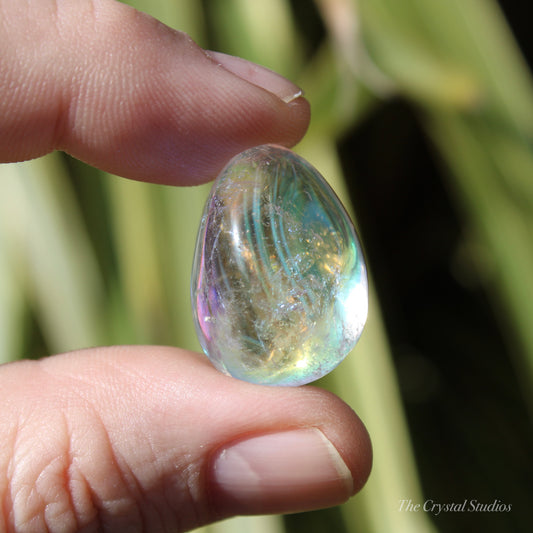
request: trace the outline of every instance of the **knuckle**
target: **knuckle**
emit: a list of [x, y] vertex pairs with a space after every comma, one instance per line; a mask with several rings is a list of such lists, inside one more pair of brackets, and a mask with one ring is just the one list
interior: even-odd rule
[[34, 414], [17, 424], [9, 439], [10, 447], [0, 510], [4, 508], [4, 519], [7, 531], [35, 533], [40, 531], [61, 532], [77, 531], [82, 528], [89, 531], [112, 531], [126, 527], [128, 531], [135, 531], [141, 528], [142, 520], [137, 507], [137, 498], [129, 484], [123, 479], [114, 459], [105, 430], [85, 411], [74, 416], [76, 420], [85, 420], [83, 427], [72, 430], [65, 415], [60, 412], [51, 418], [45, 419]]

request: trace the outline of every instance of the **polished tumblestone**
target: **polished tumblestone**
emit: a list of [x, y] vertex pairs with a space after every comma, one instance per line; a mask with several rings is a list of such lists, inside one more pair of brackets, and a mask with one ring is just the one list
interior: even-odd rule
[[351, 220], [333, 191], [316, 169], [299, 156], [282, 147], [263, 145], [246, 151], [233, 158], [217, 178], [207, 201], [199, 231], [193, 268], [191, 292], [197, 332], [203, 349], [216, 368], [227, 374], [250, 382], [275, 385], [303, 385], [326, 375], [342, 361], [359, 339], [367, 317], [368, 293], [366, 270], [361, 248]]

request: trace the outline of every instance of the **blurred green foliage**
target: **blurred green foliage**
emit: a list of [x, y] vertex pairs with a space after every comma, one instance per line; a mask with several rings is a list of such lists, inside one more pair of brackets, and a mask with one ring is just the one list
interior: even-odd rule
[[[491, 410], [501, 418], [456, 428], [473, 441], [467, 449], [485, 469], [499, 450], [484, 441], [503, 438], [505, 412], [519, 425], [531, 426], [523, 405], [533, 406], [533, 284], [530, 279], [533, 268], [533, 92], [530, 74], [497, 3], [492, 0], [317, 0], [313, 2], [302, 0], [133, 0], [128, 3], [189, 34], [202, 46], [245, 57], [282, 73], [303, 87], [314, 111], [310, 132], [296, 150], [313, 163], [327, 178], [349, 208], [368, 203], [362, 178], [350, 173], [351, 163], [362, 159], [357, 151], [362, 132], [373, 131], [369, 124], [393, 102], [402, 101], [427, 144], [435, 175], [427, 175], [426, 181], [441, 181], [459, 237], [451, 267], [465, 284], [479, 287], [492, 306], [486, 305], [504, 355], [510, 357], [508, 381], [494, 392], [512, 404], [502, 412], [497, 397]], [[174, 344], [198, 350], [189, 305], [189, 280], [195, 235], [190, 229], [200, 218], [208, 187], [182, 189], [131, 182], [104, 174], [62, 154], [52, 154], [35, 161], [0, 166], [0, 362], [25, 357], [36, 357], [91, 345], [118, 343]], [[498, 493], [454, 492], [454, 485], [479, 491], [484, 479], [460, 485], [460, 467], [439, 487], [430, 470], [445, 474], [420, 431], [409, 432], [399, 386], [418, 380], [439, 380], [430, 354], [410, 357], [397, 378], [398, 358], [391, 353], [388, 331], [407, 321], [387, 305], [386, 283], [397, 267], [372, 254], [375, 228], [360, 221], [371, 269], [384, 283], [372, 284], [369, 324], [354, 354], [319, 384], [341, 395], [364, 419], [374, 442], [375, 461], [371, 479], [360, 495], [339, 508], [285, 517], [238, 518], [203, 529], [211, 532], [236, 531], [272, 532], [284, 531], [393, 532], [470, 531], [526, 530], [518, 492], [508, 488], [516, 479], [511, 473]], [[438, 496], [422, 491], [420, 478], [446, 502], [467, 499], [517, 497], [509, 515], [441, 516], [399, 510], [402, 498], [419, 503]], [[501, 454], [513, 449], [522, 461], [524, 445], [520, 437], [531, 438], [529, 428], [506, 434]], [[395, 153], [378, 138], [363, 141], [377, 159]], [[443, 330], [428, 328], [429, 350], [454, 333], [443, 324]], [[421, 422], [409, 409], [411, 426], [419, 428], [429, 423], [431, 412]], [[516, 463], [517, 479], [531, 471], [531, 465]], [[379, 191], [383, 199], [404, 184]], [[457, 405], [451, 417], [459, 421], [463, 406]], [[504, 387], [522, 390], [521, 395], [505, 394]], [[465, 331], [471, 323], [458, 311]], [[477, 353], [478, 364], [491, 354]], [[443, 434], [455, 428], [443, 425]]]

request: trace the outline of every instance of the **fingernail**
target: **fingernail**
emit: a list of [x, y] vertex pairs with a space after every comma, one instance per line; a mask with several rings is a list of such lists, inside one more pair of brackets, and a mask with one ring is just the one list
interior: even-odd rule
[[206, 51], [206, 54], [222, 67], [241, 78], [274, 94], [286, 103], [289, 103], [303, 95], [303, 91], [296, 85], [282, 76], [273, 71], [261, 66], [238, 57], [225, 54], [220, 52]]
[[226, 513], [237, 514], [257, 514], [295, 512], [332, 506], [346, 501], [353, 493], [353, 481], [351, 473], [335, 447], [319, 429], [309, 428], [264, 435], [241, 441], [221, 450], [214, 460], [213, 467], [215, 503]]

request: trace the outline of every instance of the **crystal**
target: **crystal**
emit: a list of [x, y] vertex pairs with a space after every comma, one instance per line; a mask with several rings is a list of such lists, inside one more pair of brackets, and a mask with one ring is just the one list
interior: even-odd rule
[[275, 145], [264, 145], [244, 151], [229, 162], [215, 181], [205, 207], [197, 240], [191, 286], [191, 295], [197, 333], [203, 349], [216, 368], [239, 379], [260, 384], [297, 386], [316, 380], [333, 370], [351, 350], [359, 339], [367, 317], [368, 293], [366, 269], [361, 247], [351, 221], [340, 201], [320, 173], [301, 157], [286, 149]]

